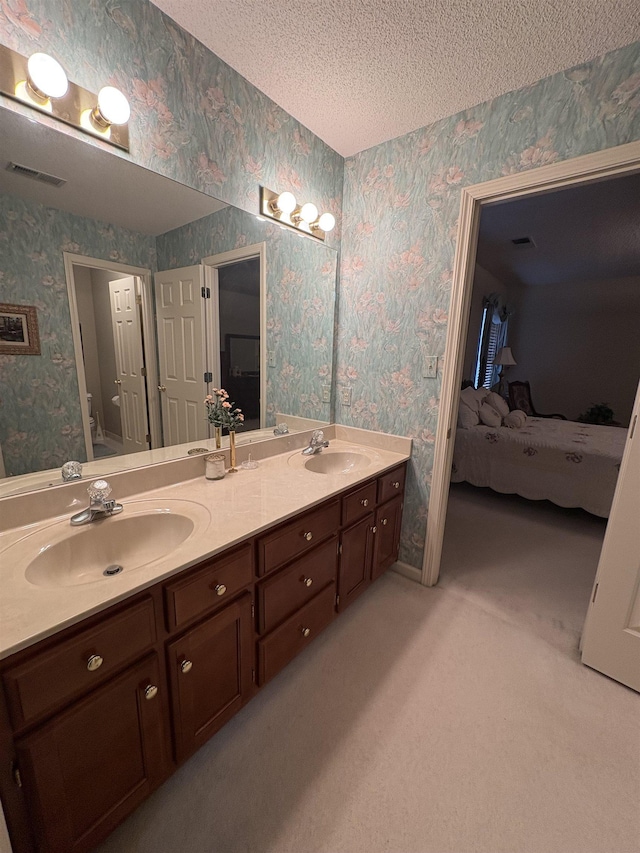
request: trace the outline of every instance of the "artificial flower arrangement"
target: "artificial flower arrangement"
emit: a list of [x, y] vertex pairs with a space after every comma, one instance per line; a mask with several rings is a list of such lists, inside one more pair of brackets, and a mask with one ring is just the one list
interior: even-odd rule
[[243, 426], [244, 416], [240, 408], [234, 408], [234, 403], [229, 402], [229, 394], [225, 389], [221, 388], [220, 389], [214, 388], [212, 394], [207, 395], [205, 402], [207, 409], [207, 416], [210, 423], [219, 428], [227, 427], [230, 432], [234, 431]]

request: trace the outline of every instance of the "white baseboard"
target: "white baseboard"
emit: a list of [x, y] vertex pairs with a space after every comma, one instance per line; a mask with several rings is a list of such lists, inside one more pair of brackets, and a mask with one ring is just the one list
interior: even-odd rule
[[421, 583], [422, 573], [420, 569], [400, 561], [396, 561], [391, 567], [392, 570], [409, 579], [418, 583]]

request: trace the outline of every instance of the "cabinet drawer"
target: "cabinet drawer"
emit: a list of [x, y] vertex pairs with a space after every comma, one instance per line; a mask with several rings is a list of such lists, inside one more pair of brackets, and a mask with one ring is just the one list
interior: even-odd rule
[[259, 566], [259, 574], [262, 575], [279, 567], [314, 547], [319, 542], [336, 532], [340, 523], [340, 503], [335, 501], [303, 515], [283, 525], [273, 533], [260, 538], [258, 542]]
[[404, 492], [406, 466], [402, 465], [385, 474], [378, 479], [378, 488], [377, 499], [378, 503], [382, 503]]
[[215, 558], [183, 580], [168, 584], [165, 588], [165, 596], [168, 626], [170, 630], [186, 623], [214, 608], [218, 604], [225, 603], [253, 581], [253, 545], [249, 543], [220, 558]]
[[327, 542], [281, 571], [265, 580], [258, 588], [259, 616], [259, 625], [261, 633], [270, 631], [299, 608], [305, 604], [329, 583], [336, 580], [337, 568], [337, 537], [334, 536]]
[[61, 642], [49, 650], [6, 672], [3, 677], [13, 726], [17, 729], [35, 720], [103, 682], [114, 672], [152, 646], [157, 641], [153, 602], [149, 597], [69, 639]]
[[349, 525], [365, 515], [372, 510], [376, 502], [376, 482], [371, 482], [344, 498], [342, 502], [342, 522], [343, 526]]
[[328, 625], [335, 616], [335, 584], [333, 583], [266, 637], [258, 641], [259, 674], [260, 684], [264, 684], [272, 678], [315, 638], [320, 631]]

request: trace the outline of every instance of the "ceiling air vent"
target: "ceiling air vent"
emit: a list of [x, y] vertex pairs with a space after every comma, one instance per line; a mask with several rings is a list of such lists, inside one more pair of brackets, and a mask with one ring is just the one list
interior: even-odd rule
[[40, 181], [40, 182], [59, 187], [65, 184], [66, 180], [10, 161], [7, 166], [7, 171]]
[[527, 236], [516, 238], [511, 240], [513, 245], [519, 248], [527, 248], [525, 247], [533, 248], [536, 246], [532, 238]]

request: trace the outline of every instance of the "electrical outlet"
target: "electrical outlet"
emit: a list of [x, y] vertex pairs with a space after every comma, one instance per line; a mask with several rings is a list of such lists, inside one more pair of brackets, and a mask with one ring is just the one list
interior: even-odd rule
[[323, 384], [322, 387], [322, 403], [331, 403], [331, 385]]
[[343, 387], [341, 390], [341, 402], [343, 406], [351, 406], [352, 392], [351, 387]]
[[274, 350], [270, 350], [268, 353], [268, 366], [272, 368], [276, 366], [276, 354]]
[[423, 378], [437, 378], [438, 364], [438, 357], [434, 356], [425, 356], [423, 366]]

